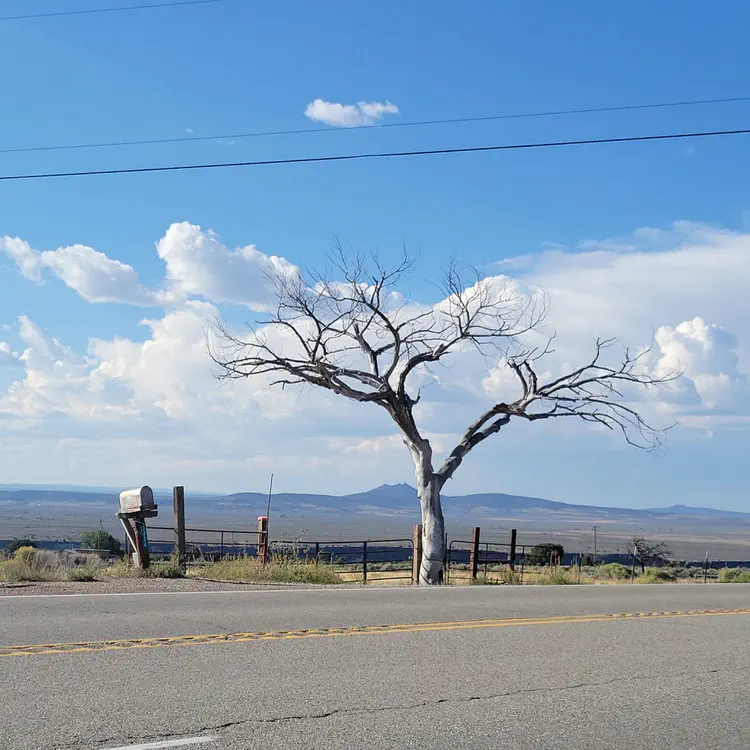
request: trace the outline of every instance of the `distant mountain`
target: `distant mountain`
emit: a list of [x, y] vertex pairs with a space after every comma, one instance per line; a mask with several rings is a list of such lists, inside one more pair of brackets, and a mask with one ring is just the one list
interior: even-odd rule
[[[575, 521], [582, 524], [600, 520], [627, 523], [664, 521], [670, 523], [681, 517], [692, 519], [750, 521], [750, 513], [677, 505], [661, 508], [633, 509], [573, 504], [539, 498], [499, 493], [480, 493], [464, 496], [444, 495], [443, 503], [446, 516], [458, 518], [566, 521]], [[278, 517], [345, 517], [351, 520], [364, 515], [397, 518], [404, 516], [415, 517], [418, 508], [416, 488], [402, 483], [393, 485], [385, 484], [368, 491], [339, 496], [307, 493], [277, 493], [272, 496], [272, 514]], [[0, 515], [13, 509], [30, 511], [39, 508], [61, 510], [87, 507], [112, 514], [117, 502], [117, 491], [74, 487], [57, 489], [41, 488], [8, 488], [4, 484], [0, 489]], [[188, 493], [187, 498], [199, 501], [191, 504], [191, 513], [202, 515], [242, 513], [247, 516], [265, 514], [268, 500], [266, 493], [247, 492], [222, 495], [207, 493]], [[156, 491], [157, 502], [163, 506], [170, 502], [171, 491]]]
[[750, 513], [712, 509], [711, 508], [688, 506], [680, 504], [676, 504], [668, 507], [648, 509], [648, 512], [657, 514], [674, 515], [705, 516], [727, 517], [730, 516], [745, 518], [750, 518]]
[[[0, 483], [0, 493], [7, 492], [35, 492], [33, 493], [46, 492], [71, 493], [90, 495], [104, 495], [117, 497], [123, 488], [118, 488], [102, 486], [61, 485], [53, 484], [4, 484]], [[162, 488], [152, 488], [155, 495], [164, 496], [172, 496], [172, 489]], [[190, 494], [197, 496], [206, 496], [211, 497], [216, 495], [216, 493], [194, 492]]]

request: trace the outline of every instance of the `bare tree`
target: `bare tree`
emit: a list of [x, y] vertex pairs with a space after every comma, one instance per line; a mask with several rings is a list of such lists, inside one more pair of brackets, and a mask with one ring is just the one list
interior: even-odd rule
[[[638, 386], [647, 388], [663, 380], [646, 374], [640, 362], [645, 353], [634, 355], [626, 350], [616, 366], [604, 364], [604, 353], [616, 343], [613, 339], [596, 340], [591, 360], [567, 373], [541, 382], [537, 362], [550, 348], [523, 346], [524, 335], [539, 329], [547, 312], [547, 300], [543, 294], [521, 294], [514, 284], [476, 277], [468, 286], [455, 266], [449, 267], [443, 279], [444, 302], [428, 308], [404, 301], [393, 288], [413, 266], [407, 257], [391, 271], [360, 255], [349, 257], [339, 249], [333, 273], [292, 274], [284, 269], [272, 276], [278, 303], [267, 319], [252, 327], [247, 337], [239, 338], [222, 322], [217, 320], [209, 350], [222, 378], [267, 377], [278, 386], [314, 385], [360, 403], [372, 403], [386, 410], [401, 432], [414, 463], [423, 525], [423, 557], [419, 582], [432, 585], [443, 581], [444, 525], [440, 492], [471, 450], [515, 419], [530, 421], [572, 417], [621, 432], [627, 442], [648, 450], [660, 444], [662, 432], [650, 427], [624, 397], [622, 387]], [[427, 368], [471, 348], [506, 363], [518, 382], [518, 398], [494, 404], [471, 423], [443, 463], [435, 468], [432, 447], [414, 419], [421, 392], [415, 383]]]
[[629, 545], [626, 549], [627, 554], [634, 556], [636, 562], [640, 565], [642, 573], [645, 572], [646, 565], [666, 562], [671, 554], [672, 554], [664, 542], [653, 542], [643, 537], [635, 536], [629, 541]]

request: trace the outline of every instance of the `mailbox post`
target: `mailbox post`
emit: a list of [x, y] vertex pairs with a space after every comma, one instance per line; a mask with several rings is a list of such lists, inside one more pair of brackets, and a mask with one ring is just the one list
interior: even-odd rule
[[122, 491], [119, 496], [120, 510], [117, 515], [121, 522], [130, 543], [134, 551], [133, 555], [136, 566], [144, 569], [149, 567], [150, 559], [147, 531], [145, 519], [158, 516], [158, 509], [154, 501], [153, 492], [149, 486]]

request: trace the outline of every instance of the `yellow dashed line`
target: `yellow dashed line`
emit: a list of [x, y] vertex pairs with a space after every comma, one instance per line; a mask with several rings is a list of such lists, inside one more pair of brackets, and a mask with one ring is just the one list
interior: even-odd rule
[[188, 635], [99, 641], [74, 643], [40, 644], [13, 646], [0, 646], [0, 657], [99, 652], [120, 650], [251, 642], [256, 641], [279, 640], [405, 633], [545, 625], [603, 622], [610, 622], [618, 620], [684, 618], [700, 616], [739, 615], [750, 615], [750, 608], [733, 609], [709, 609], [673, 612], [649, 612], [499, 619], [488, 619], [469, 621], [455, 621], [369, 626], [356, 626], [344, 628], [326, 628], [223, 634]]

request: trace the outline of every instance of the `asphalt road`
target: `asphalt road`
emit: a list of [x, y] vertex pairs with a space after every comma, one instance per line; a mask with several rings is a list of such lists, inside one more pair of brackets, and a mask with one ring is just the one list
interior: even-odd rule
[[[450, 748], [639, 749], [689, 748], [735, 750], [750, 748], [750, 585], [711, 585], [488, 588], [242, 591], [218, 593], [0, 598], [0, 748], [37, 750], [51, 748], [94, 750], [125, 747], [250, 748]], [[48, 643], [22, 655], [6, 647]], [[745, 613], [683, 614], [692, 611], [746, 609]], [[600, 617], [657, 612], [662, 616]]]

